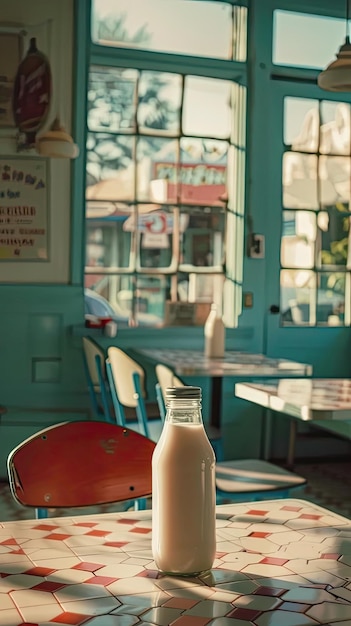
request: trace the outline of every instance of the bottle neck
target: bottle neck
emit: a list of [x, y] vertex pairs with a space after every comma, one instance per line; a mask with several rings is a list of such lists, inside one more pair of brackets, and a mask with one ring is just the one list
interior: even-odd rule
[[167, 400], [166, 409], [167, 407], [166, 422], [180, 424], [202, 424], [201, 401], [196, 399], [173, 399]]

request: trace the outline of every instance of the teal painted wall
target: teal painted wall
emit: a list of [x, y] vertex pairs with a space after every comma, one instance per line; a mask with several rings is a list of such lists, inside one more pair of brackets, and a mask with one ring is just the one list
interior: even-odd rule
[[[87, 15], [78, 23], [78, 41], [73, 36], [74, 9], [85, 2], [46, 0], [14, 0], [6, 5], [6, 19], [26, 24], [48, 20], [51, 31], [37, 29], [38, 44], [50, 57], [55, 78], [53, 116], [58, 108], [62, 113], [66, 127], [74, 130], [75, 139], [81, 147], [81, 156], [72, 164], [51, 162], [50, 215], [50, 241], [51, 257], [49, 263], [34, 264], [0, 263], [0, 345], [2, 358], [0, 362], [1, 403], [10, 408], [0, 423], [0, 476], [6, 477], [6, 458], [10, 449], [25, 437], [45, 426], [66, 419], [82, 419], [89, 415], [90, 409], [83, 367], [81, 342], [84, 311], [82, 280], [83, 265], [84, 169], [84, 92], [86, 47], [81, 40], [87, 30]], [[244, 290], [254, 293], [253, 309], [244, 309], [239, 321], [239, 329], [227, 331], [227, 348], [266, 353], [311, 363], [317, 376], [350, 376], [349, 349], [350, 329], [319, 329], [314, 333], [294, 330], [275, 342], [275, 331], [268, 313], [271, 281], [277, 278], [278, 259], [268, 254], [264, 260], [244, 259]], [[267, 180], [274, 179], [274, 165], [266, 157], [271, 135], [274, 130], [274, 110], [270, 110], [270, 61], [267, 55], [267, 40], [271, 35], [271, 3], [253, 0], [250, 5], [250, 58], [248, 114], [248, 147], [249, 157], [247, 201], [257, 231], [265, 235], [267, 249], [279, 236], [279, 225], [269, 212], [271, 197]], [[223, 406], [226, 457], [246, 457], [259, 455], [263, 413], [261, 409], [234, 398], [234, 379], [225, 379], [223, 391]], [[119, 331], [115, 340], [111, 341], [98, 332], [92, 333], [106, 349], [110, 342], [126, 349], [142, 347], [181, 347], [203, 349], [203, 332], [201, 328], [147, 330], [138, 328]], [[350, 450], [348, 442], [326, 440], [301, 449], [302, 454], [323, 456], [328, 452], [344, 453]], [[277, 418], [275, 422], [274, 453], [283, 457], [287, 442], [287, 422]], [[9, 155], [17, 154], [14, 137], [5, 139], [0, 134], [0, 152]], [[155, 377], [153, 370], [146, 363], [149, 398], [153, 397]], [[205, 393], [204, 414], [208, 412], [208, 387], [203, 380], [192, 379], [188, 382], [202, 384]], [[79, 104], [75, 110], [72, 105], [75, 95]]]

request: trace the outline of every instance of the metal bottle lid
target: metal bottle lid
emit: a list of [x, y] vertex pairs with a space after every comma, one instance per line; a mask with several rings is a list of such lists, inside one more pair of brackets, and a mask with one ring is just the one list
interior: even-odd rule
[[184, 386], [180, 387], [167, 387], [165, 392], [166, 400], [182, 399], [185, 400], [189, 399], [190, 400], [201, 400], [202, 391], [200, 387], [190, 386]]

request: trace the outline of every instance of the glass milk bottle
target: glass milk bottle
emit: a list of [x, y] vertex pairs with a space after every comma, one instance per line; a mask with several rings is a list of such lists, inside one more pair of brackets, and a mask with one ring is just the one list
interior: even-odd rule
[[224, 356], [225, 348], [225, 327], [222, 318], [218, 312], [215, 304], [211, 304], [211, 310], [204, 326], [204, 348], [205, 356], [209, 358], [221, 358]]
[[166, 402], [167, 412], [162, 433], [153, 454], [152, 465], [152, 543], [153, 555], [157, 568], [164, 573], [183, 575], [192, 575], [207, 571], [212, 567], [216, 549], [215, 526], [215, 456], [203, 426], [201, 410], [201, 388], [185, 386], [166, 389]]

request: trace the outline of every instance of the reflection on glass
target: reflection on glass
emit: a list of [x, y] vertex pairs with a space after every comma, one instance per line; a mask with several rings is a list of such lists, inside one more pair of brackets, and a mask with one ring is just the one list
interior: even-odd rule
[[282, 270], [280, 274], [280, 316], [282, 325], [314, 325], [316, 320], [315, 310], [316, 294], [316, 277], [314, 272], [306, 270]]
[[316, 214], [303, 211], [296, 212], [292, 211], [283, 211], [283, 230], [281, 244], [281, 263], [282, 267], [299, 268], [313, 268], [314, 264], [314, 257], [316, 233]]
[[[231, 124], [233, 115], [230, 104], [231, 83], [227, 81], [190, 76], [185, 78], [185, 85], [182, 126], [184, 134], [189, 135], [194, 135], [223, 138], [229, 138], [231, 133]], [[215, 116], [208, 114], [211, 110], [216, 112]]]
[[319, 159], [320, 198], [321, 206], [330, 206], [335, 204], [346, 203], [348, 206], [350, 199], [350, 157], [342, 156], [320, 156]]
[[88, 133], [87, 142], [87, 185], [86, 196], [88, 200], [118, 200], [120, 201], [133, 200], [134, 196], [134, 177], [135, 173], [134, 156], [135, 137], [123, 135], [118, 136], [102, 133]]
[[140, 132], [154, 132], [155, 130], [167, 133], [179, 134], [180, 128], [180, 108], [182, 92], [182, 79], [180, 75], [154, 71], [150, 71], [141, 73], [138, 89], [138, 107], [137, 118]]
[[178, 194], [178, 184], [179, 176], [178, 172], [179, 148], [179, 141], [174, 139], [170, 140], [162, 138], [144, 136], [137, 139], [137, 196], [140, 201], [150, 201], [163, 204], [171, 202], [177, 202]]
[[137, 319], [144, 324], [146, 323], [150, 325], [159, 325], [163, 322], [165, 302], [168, 297], [168, 283], [169, 281], [167, 277], [163, 276], [155, 277], [157, 276], [139, 275], [136, 281], [136, 288], [135, 299]]
[[335, 52], [340, 46], [340, 42], [344, 40], [345, 26], [344, 19], [323, 16], [289, 11], [274, 10], [273, 56], [273, 63], [279, 65], [305, 67], [321, 69], [328, 65], [335, 56]]
[[89, 74], [88, 93], [87, 102], [88, 110], [87, 117], [88, 127], [91, 131], [114, 132], [128, 132], [135, 130], [136, 94], [136, 83], [138, 75], [138, 71], [131, 69], [112, 68], [102, 67], [93, 67]]
[[[104, 45], [117, 45], [151, 50], [225, 59], [231, 58], [233, 20], [231, 3], [199, 0], [195, 2], [184, 0], [120, 0], [93, 0], [92, 36], [94, 41]], [[241, 19], [236, 25], [236, 39], [245, 34], [240, 31], [246, 28], [246, 19]], [[242, 55], [241, 46], [237, 45], [238, 50]], [[201, 28], [195, 26], [201, 24]]]
[[286, 97], [284, 100], [284, 145], [291, 146], [292, 150], [308, 152], [316, 152], [318, 148], [319, 134], [319, 118], [318, 101], [306, 98]]
[[226, 182], [228, 142], [206, 139], [202, 139], [183, 137], [180, 143], [181, 165], [180, 175], [181, 191], [180, 197], [183, 204], [205, 204], [208, 206], [222, 206], [222, 202], [220, 198], [226, 193]]
[[344, 214], [345, 212], [343, 205], [332, 207], [327, 210], [322, 212], [318, 218], [318, 223], [320, 230], [320, 253], [317, 260], [319, 267], [328, 266], [334, 267], [337, 266], [347, 266], [350, 230], [350, 217]]
[[139, 215], [138, 226], [140, 238], [140, 247], [139, 258], [140, 267], [147, 268], [157, 268], [161, 270], [167, 268], [171, 265], [172, 257], [173, 234], [174, 228], [174, 218], [173, 213], [168, 213], [165, 211], [154, 211], [152, 212]]
[[351, 128], [350, 121], [350, 105], [346, 103], [327, 101], [321, 101], [321, 118], [320, 141], [320, 152], [323, 154], [346, 155], [350, 155], [350, 132]]
[[326, 273], [318, 273], [317, 309], [317, 324], [327, 324], [333, 326], [339, 325], [344, 323], [345, 305], [345, 273], [340, 272]]
[[286, 152], [283, 157], [283, 206], [287, 208], [304, 209], [312, 209], [317, 210], [319, 207], [318, 199], [317, 176], [317, 171], [318, 159], [316, 155], [308, 155], [296, 152]]
[[[108, 219], [103, 217], [104, 211], [101, 211], [101, 219], [94, 218], [89, 220], [86, 235], [86, 265], [87, 269], [91, 269], [99, 267], [107, 267], [126, 268], [130, 266], [131, 238], [131, 233], [125, 230], [125, 225], [128, 218], [125, 214], [121, 214], [117, 209], [108, 214]], [[103, 283], [103, 277], [101, 279]]]
[[198, 211], [193, 210], [188, 218], [187, 225], [183, 232], [181, 254], [181, 269], [189, 271], [193, 267], [215, 267], [220, 268], [223, 262], [224, 246], [224, 211], [208, 211], [206, 212], [202, 209]]

